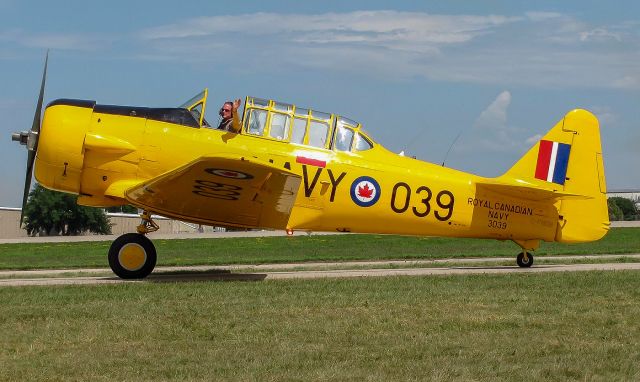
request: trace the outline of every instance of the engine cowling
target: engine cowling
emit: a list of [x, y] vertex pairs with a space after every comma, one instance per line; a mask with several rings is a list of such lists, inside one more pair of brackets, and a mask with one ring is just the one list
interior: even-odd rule
[[80, 194], [81, 179], [84, 157], [83, 147], [85, 136], [90, 126], [95, 101], [71, 100], [59, 99], [51, 103], [46, 107], [42, 123], [35, 165], [35, 176], [38, 182], [43, 186], [50, 189], [76, 194]]

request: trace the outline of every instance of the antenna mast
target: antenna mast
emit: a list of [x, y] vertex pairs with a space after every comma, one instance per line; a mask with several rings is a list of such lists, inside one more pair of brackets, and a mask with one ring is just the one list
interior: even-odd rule
[[442, 163], [442, 167], [446, 166], [445, 165], [446, 160], [452, 148], [462, 134], [463, 130], [460, 130], [459, 132], [453, 141], [446, 153], [444, 159]]

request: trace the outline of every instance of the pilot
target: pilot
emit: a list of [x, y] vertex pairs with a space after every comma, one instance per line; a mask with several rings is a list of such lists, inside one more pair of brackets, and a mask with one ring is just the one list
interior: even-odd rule
[[241, 128], [237, 113], [237, 111], [241, 103], [241, 99], [237, 99], [234, 101], [226, 101], [220, 109], [219, 114], [222, 118], [219, 125], [218, 125], [217, 129], [223, 130], [235, 133], [239, 133]]

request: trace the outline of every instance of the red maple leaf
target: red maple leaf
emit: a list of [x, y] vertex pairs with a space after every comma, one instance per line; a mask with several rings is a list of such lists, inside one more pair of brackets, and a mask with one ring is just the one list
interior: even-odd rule
[[374, 188], [369, 189], [368, 184], [364, 184], [366, 185], [363, 187], [358, 186], [358, 196], [365, 198], [371, 198], [374, 190]]
[[238, 177], [238, 173], [237, 172], [229, 171], [225, 171], [221, 174], [224, 176], [229, 177]]

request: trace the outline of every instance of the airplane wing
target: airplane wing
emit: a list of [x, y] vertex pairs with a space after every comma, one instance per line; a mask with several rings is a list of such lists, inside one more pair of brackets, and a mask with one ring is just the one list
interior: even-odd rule
[[243, 157], [224, 156], [202, 157], [186, 165], [134, 186], [125, 191], [125, 197], [132, 204], [169, 217], [212, 225], [216, 224], [245, 227], [265, 227], [279, 229], [285, 229], [300, 183], [300, 176], [269, 163]]
[[521, 181], [518, 183], [513, 183], [507, 182], [494, 178], [476, 182], [476, 188], [516, 198], [534, 201], [555, 201], [563, 199], [590, 199], [591, 197], [584, 195], [566, 192], [558, 190], [543, 188], [537, 185]]

